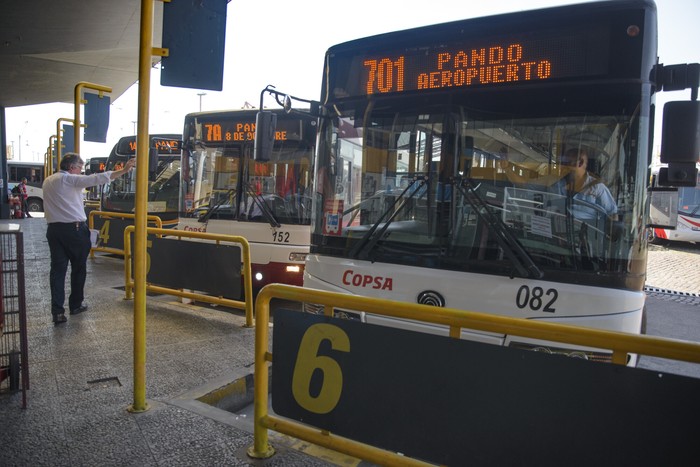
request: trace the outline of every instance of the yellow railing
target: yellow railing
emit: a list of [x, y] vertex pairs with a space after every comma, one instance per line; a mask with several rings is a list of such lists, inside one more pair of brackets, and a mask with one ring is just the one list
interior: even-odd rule
[[[88, 216], [88, 225], [90, 230], [94, 230], [94, 217], [99, 216], [106, 219], [112, 218], [129, 219], [135, 219], [135, 214], [114, 212], [100, 211], [96, 210], [90, 212]], [[115, 248], [100, 246], [91, 248], [90, 256], [94, 259], [94, 252], [97, 251], [124, 256], [124, 250], [122, 250]], [[156, 228], [162, 228], [162, 221], [159, 216], [151, 215], [147, 215], [147, 222], [156, 224]]]
[[[188, 238], [194, 238], [215, 241], [217, 245], [223, 242], [241, 244], [242, 271], [245, 301], [235, 300], [176, 289], [167, 288], [146, 283], [146, 291], [177, 296], [200, 301], [244, 310], [246, 317], [246, 327], [253, 327], [253, 296], [251, 270], [251, 260], [249, 243], [244, 237], [220, 234], [214, 234], [199, 232], [184, 231], [175, 229], [147, 228], [147, 234], [165, 235], [169, 237]], [[134, 286], [131, 264], [132, 259], [131, 244], [131, 233], [135, 231], [135, 226], [128, 226], [124, 232], [125, 299], [131, 299]], [[187, 247], [187, 242], [183, 242], [183, 248]]]
[[332, 316], [336, 307], [387, 316], [433, 323], [449, 327], [451, 338], [459, 338], [462, 328], [568, 343], [581, 346], [609, 349], [613, 352], [613, 363], [625, 364], [629, 353], [700, 363], [700, 344], [691, 342], [572, 326], [541, 321], [507, 317], [475, 312], [336, 293], [279, 284], [270, 284], [260, 291], [255, 302], [256, 318], [254, 393], [254, 444], [247, 451], [252, 458], [268, 458], [274, 454], [274, 448], [268, 443], [268, 429], [272, 430], [381, 465], [430, 465], [392, 452], [332, 434], [327, 431], [269, 414], [268, 409], [268, 367], [273, 358], [269, 348], [270, 299], [276, 298], [324, 305], [324, 315]]

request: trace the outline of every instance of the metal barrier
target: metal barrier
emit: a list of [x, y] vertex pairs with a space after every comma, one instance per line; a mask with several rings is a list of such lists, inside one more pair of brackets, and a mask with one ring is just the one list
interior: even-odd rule
[[268, 429], [272, 430], [381, 465], [432, 465], [350, 439], [332, 434], [328, 431], [276, 416], [268, 414], [268, 367], [273, 360], [269, 347], [270, 300], [275, 298], [326, 305], [323, 312], [327, 316], [332, 316], [336, 307], [367, 312], [387, 316], [433, 323], [449, 327], [450, 337], [458, 339], [463, 328], [532, 338], [613, 350], [613, 363], [625, 366], [627, 353], [632, 353], [700, 363], [700, 344], [669, 339], [586, 328], [540, 321], [506, 317], [474, 312], [336, 293], [272, 283], [261, 290], [256, 298], [256, 327], [254, 393], [254, 445], [247, 450], [250, 457], [263, 459], [271, 457], [275, 451], [268, 441]]
[[[244, 286], [244, 301], [235, 300], [218, 297], [148, 284], [146, 284], [146, 291], [177, 296], [200, 301], [244, 310], [246, 317], [246, 327], [253, 327], [253, 298], [250, 249], [248, 241], [245, 237], [220, 234], [211, 234], [199, 232], [183, 231], [175, 229], [147, 228], [147, 234], [164, 235], [171, 237], [187, 237], [214, 241], [218, 244], [222, 242], [238, 243], [241, 247], [242, 257], [242, 271]], [[131, 299], [134, 283], [131, 273], [131, 233], [135, 231], [134, 225], [127, 227], [124, 232], [124, 243], [125, 287], [126, 299]]]
[[84, 203], [85, 208], [89, 208], [97, 210], [101, 207], [100, 205], [100, 201], [98, 200], [92, 200], [86, 199]]
[[[94, 230], [94, 217], [99, 216], [107, 219], [111, 218], [120, 219], [135, 219], [135, 214], [99, 211], [98, 210], [89, 212], [88, 221], [89, 230]], [[94, 252], [97, 251], [124, 256], [125, 254], [124, 250], [114, 248], [97, 246], [91, 248], [90, 257], [94, 259]], [[151, 222], [155, 224], [157, 228], [162, 228], [162, 221], [159, 216], [151, 215], [147, 215], [147, 222]]]

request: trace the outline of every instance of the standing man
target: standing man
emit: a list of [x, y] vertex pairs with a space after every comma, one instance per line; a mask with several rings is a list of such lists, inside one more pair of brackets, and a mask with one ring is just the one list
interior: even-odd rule
[[91, 248], [90, 233], [86, 221], [83, 198], [83, 191], [88, 187], [105, 184], [131, 171], [135, 164], [135, 159], [129, 159], [121, 170], [85, 175], [80, 174], [85, 163], [77, 153], [67, 153], [60, 162], [60, 171], [46, 178], [43, 183], [45, 217], [48, 225], [46, 236], [49, 244], [51, 259], [50, 273], [51, 309], [54, 324], [58, 325], [67, 322], [64, 309], [65, 293], [64, 286], [68, 263], [71, 265], [71, 291], [68, 302], [70, 315], [74, 315], [87, 310], [87, 305], [83, 303], [84, 295], [84, 287], [87, 272], [86, 263]]
[[27, 203], [28, 198], [27, 187], [26, 182], [27, 184], [27, 178], [23, 177], [18, 185], [19, 194], [20, 202], [21, 202], [22, 216], [24, 218], [29, 218], [33, 217], [29, 214], [28, 207], [28, 201]]

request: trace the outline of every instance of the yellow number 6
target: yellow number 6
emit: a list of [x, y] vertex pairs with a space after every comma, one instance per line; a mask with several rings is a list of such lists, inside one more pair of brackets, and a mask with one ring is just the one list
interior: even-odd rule
[[[322, 323], [311, 326], [305, 333], [300, 345], [292, 380], [292, 391], [295, 399], [300, 406], [313, 413], [324, 414], [333, 410], [340, 399], [343, 383], [342, 371], [338, 363], [328, 356], [318, 356], [319, 345], [325, 340], [330, 340], [332, 349], [346, 352], [350, 351], [350, 342], [346, 333], [340, 327]], [[316, 370], [320, 370], [323, 374], [322, 379], [322, 385], [318, 395], [314, 397], [310, 393], [311, 378]]]

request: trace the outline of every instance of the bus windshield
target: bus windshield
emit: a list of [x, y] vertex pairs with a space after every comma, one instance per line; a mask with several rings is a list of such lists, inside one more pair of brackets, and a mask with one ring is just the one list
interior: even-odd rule
[[313, 150], [315, 143], [315, 121], [306, 116], [279, 114], [272, 159], [264, 163], [253, 160], [256, 111], [238, 111], [226, 113], [205, 113], [188, 117], [185, 127], [185, 149], [183, 153], [183, 187], [182, 210], [185, 216], [204, 222], [211, 220], [234, 220], [248, 222], [263, 222], [278, 228], [281, 224], [310, 225], [311, 199], [308, 193], [311, 185]]
[[[663, 202], [661, 198], [657, 199], [652, 198], [650, 205], [650, 212], [654, 220], [668, 219], [672, 215], [676, 220], [675, 228], [670, 228], [666, 225], [662, 226], [655, 225], [647, 231], [649, 241], [656, 243], [665, 241], [700, 242], [700, 173], [698, 173], [695, 187], [689, 186], [678, 187], [677, 202], [673, 207], [669, 205], [673, 200]], [[660, 167], [655, 167], [652, 172], [652, 186], [659, 187], [659, 175]], [[696, 166], [700, 170], [700, 162]]]
[[[155, 134], [150, 136], [151, 140], [151, 147], [158, 151], [158, 163], [154, 174], [149, 179], [148, 204], [148, 212], [160, 215], [170, 212], [175, 220], [179, 203], [179, 175], [181, 134]], [[102, 197], [102, 209], [106, 211], [133, 213], [135, 200], [136, 186], [136, 170], [122, 177], [117, 178], [103, 188]], [[136, 156], [136, 136], [122, 137], [112, 150], [106, 163], [106, 170], [119, 170], [128, 159]]]
[[[694, 187], [683, 187], [679, 188], [679, 214], [690, 216], [696, 218], [700, 218], [700, 174], [698, 177], [698, 184]], [[696, 226], [700, 231], [700, 223]]]
[[[328, 155], [328, 168], [336, 173], [319, 180], [315, 235], [325, 237], [313, 242], [316, 252], [365, 260], [469, 271], [540, 277], [544, 272], [552, 278], [585, 270], [611, 276], [626, 270], [629, 251], [642, 226], [634, 222], [634, 206], [628, 205], [631, 187], [621, 182], [633, 178], [638, 168], [633, 157], [631, 122], [640, 117], [629, 111], [638, 107], [634, 96], [623, 96], [612, 92], [598, 109], [581, 103], [575, 116], [566, 111], [576, 93], [572, 93], [563, 106], [556, 99], [546, 109], [538, 93], [502, 99], [516, 105], [494, 112], [488, 96], [473, 96], [464, 105], [411, 107], [409, 100], [403, 107], [394, 102], [391, 111], [369, 108], [360, 113], [351, 105], [337, 118], [328, 120], [322, 129], [327, 147], [320, 152]], [[577, 150], [586, 153], [584, 180], [576, 192], [573, 188], [576, 169], [562, 157]], [[598, 202], [598, 193], [605, 193], [605, 203]]]

